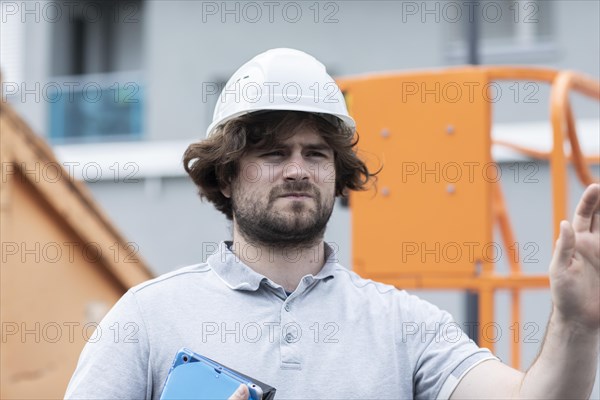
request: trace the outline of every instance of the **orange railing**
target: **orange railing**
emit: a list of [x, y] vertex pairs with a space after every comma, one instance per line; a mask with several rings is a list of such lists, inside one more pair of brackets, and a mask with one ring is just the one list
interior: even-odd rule
[[[591, 175], [588, 164], [600, 161], [597, 155], [583, 156], [568, 95], [573, 90], [600, 101], [600, 83], [583, 75], [543, 68], [493, 66], [456, 68], [446, 70], [366, 76], [337, 80], [349, 101], [349, 108], [356, 120], [361, 139], [359, 150], [386, 162], [393, 169], [399, 165], [395, 158], [413, 157], [429, 160], [444, 159], [445, 152], [456, 151], [456, 161], [464, 160], [491, 161], [492, 144], [504, 145], [535, 159], [549, 160], [551, 168], [554, 238], [558, 235], [559, 222], [567, 217], [567, 161], [573, 162], [579, 179], [585, 186], [598, 179]], [[473, 207], [473, 218], [483, 222], [458, 227], [445, 237], [450, 238], [455, 234], [464, 240], [474, 238], [466, 230], [475, 226], [481, 241], [490, 240], [494, 226], [498, 227], [505, 251], [510, 253], [510, 245], [516, 242], [505, 203], [500, 182], [475, 182], [471, 187], [455, 185], [448, 192], [457, 192], [444, 197], [437, 182], [426, 183], [429, 187], [402, 185], [399, 170], [384, 171], [378, 182], [380, 194], [353, 194], [351, 200], [353, 224], [353, 261], [355, 270], [362, 275], [404, 288], [469, 290], [478, 293], [480, 328], [494, 322], [495, 293], [502, 289], [511, 291], [511, 326], [521, 327], [521, 290], [548, 287], [548, 275], [523, 274], [521, 260], [515, 256], [509, 257], [509, 274], [501, 275], [496, 272], [494, 263], [478, 260], [470, 265], [441, 262], [434, 266], [427, 264], [427, 254], [422, 264], [410, 265], [402, 260], [392, 263], [387, 261], [401, 249], [393, 241], [385, 242], [386, 235], [406, 240], [413, 230], [418, 238], [422, 216], [433, 207], [448, 207], [441, 222], [448, 225], [456, 222], [451, 214], [457, 211], [457, 202], [464, 202], [463, 208]], [[477, 82], [481, 83], [504, 80], [529, 80], [549, 83], [552, 87], [550, 98], [553, 145], [550, 153], [531, 149], [508, 142], [491, 140], [491, 103], [482, 99], [469, 102], [454, 101], [442, 106], [430, 88], [445, 87], [445, 83]], [[460, 142], [438, 134], [433, 141], [419, 138], [446, 126], [472, 140]], [[412, 102], [405, 92], [401, 97], [397, 92], [404, 87], [413, 88], [426, 87], [428, 91], [422, 98]], [[510, 341], [510, 362], [515, 367], [521, 367], [520, 341]], [[480, 344], [493, 350], [495, 344], [479, 332]], [[474, 193], [490, 205], [483, 207], [472, 199]], [[570, 144], [571, 154], [564, 154], [565, 139]], [[416, 154], [404, 149], [413, 145]], [[378, 238], [372, 238], [374, 229], [378, 229]], [[402, 208], [411, 208], [410, 213], [402, 213]], [[460, 198], [461, 191], [470, 194]], [[393, 197], [396, 192], [407, 195]], [[389, 248], [387, 255], [381, 248]]]

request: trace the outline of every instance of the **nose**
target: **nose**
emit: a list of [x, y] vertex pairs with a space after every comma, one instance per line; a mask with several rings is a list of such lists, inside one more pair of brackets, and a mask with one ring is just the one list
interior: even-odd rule
[[287, 181], [297, 181], [308, 180], [310, 176], [310, 172], [307, 167], [306, 162], [301, 155], [293, 155], [285, 165], [283, 169], [283, 178]]

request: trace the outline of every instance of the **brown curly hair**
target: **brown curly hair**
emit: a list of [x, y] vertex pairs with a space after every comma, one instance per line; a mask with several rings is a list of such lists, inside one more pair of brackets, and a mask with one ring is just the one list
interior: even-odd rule
[[310, 113], [294, 111], [264, 111], [247, 114], [229, 121], [220, 127], [207, 139], [190, 145], [185, 152], [183, 158], [184, 168], [198, 188], [199, 195], [212, 203], [231, 220], [233, 218], [231, 200], [222, 194], [221, 189], [231, 183], [237, 176], [239, 169], [239, 159], [252, 149], [266, 149], [273, 148], [282, 141], [290, 137], [300, 128], [309, 127], [315, 129], [332, 149], [334, 153], [334, 162], [336, 174], [335, 191], [336, 196], [347, 196], [347, 190], [365, 190], [367, 182], [379, 172], [371, 173], [364, 162], [358, 158], [355, 149], [358, 139], [338, 118]]

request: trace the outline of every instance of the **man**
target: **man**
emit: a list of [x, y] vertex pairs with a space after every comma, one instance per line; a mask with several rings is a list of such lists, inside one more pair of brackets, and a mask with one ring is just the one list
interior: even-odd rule
[[[321, 63], [305, 53], [289, 49], [273, 49], [254, 58], [234, 73], [219, 98], [207, 139], [189, 147], [184, 156], [184, 165], [203, 196], [233, 221], [233, 241], [224, 243], [205, 263], [183, 268], [130, 289], [99, 325], [103, 332], [123, 328], [127, 323], [136, 328], [129, 341], [106, 335], [86, 345], [65, 397], [74, 398], [159, 398], [173, 357], [179, 348], [187, 347], [277, 388], [277, 399], [536, 398], [584, 398], [590, 395], [597, 366], [600, 313], [600, 185], [589, 186], [582, 197], [572, 224], [564, 220], [550, 267], [551, 289], [554, 306], [542, 350], [532, 367], [525, 374], [501, 363], [489, 351], [477, 347], [453, 323], [448, 313], [391, 286], [365, 280], [335, 262], [335, 253], [322, 239], [336, 196], [363, 189], [373, 174], [355, 154], [355, 127], [337, 87]], [[403, 328], [408, 323], [418, 326], [419, 334], [407, 335]], [[244, 386], [230, 398], [248, 399], [248, 389]]]

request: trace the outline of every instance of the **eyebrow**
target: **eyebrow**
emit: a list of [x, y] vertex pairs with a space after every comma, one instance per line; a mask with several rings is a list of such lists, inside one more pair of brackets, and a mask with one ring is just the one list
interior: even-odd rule
[[[333, 154], [333, 149], [329, 145], [325, 143], [313, 143], [302, 146], [304, 150], [311, 150], [326, 151], [324, 152], [331, 151]], [[290, 146], [283, 143], [276, 143], [271, 146], [261, 146], [252, 150], [258, 152], [265, 151], [277, 149], [284, 149], [290, 147]]]
[[310, 144], [303, 147], [310, 150], [333, 151], [329, 145], [325, 144]]

